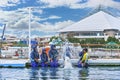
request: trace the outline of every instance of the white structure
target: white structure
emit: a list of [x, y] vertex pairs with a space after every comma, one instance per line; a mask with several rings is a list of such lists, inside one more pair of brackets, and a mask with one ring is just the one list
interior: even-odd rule
[[109, 36], [112, 37], [120, 38], [120, 30], [119, 32], [120, 28], [120, 20], [109, 14], [102, 11], [100, 11], [92, 15], [85, 18], [86, 19], [81, 20], [78, 22], [74, 24], [64, 28], [59, 31], [60, 32], [60, 36], [65, 36], [63, 37], [68, 36], [72, 36], [78, 38], [102, 38], [107, 39]]
[[45, 36], [39, 37], [41, 43], [42, 41], [44, 43], [45, 42], [49, 42], [51, 37], [53, 36], [48, 35], [50, 36]]
[[19, 42], [20, 40], [20, 39], [14, 36], [6, 35], [5, 34], [5, 39], [6, 37], [5, 42]]

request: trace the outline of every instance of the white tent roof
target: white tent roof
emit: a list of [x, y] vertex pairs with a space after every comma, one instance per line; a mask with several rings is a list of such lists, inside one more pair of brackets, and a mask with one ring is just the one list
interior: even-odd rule
[[59, 31], [60, 32], [65, 32], [80, 31], [103, 31], [105, 29], [118, 29], [119, 31], [120, 27], [120, 20], [110, 15], [109, 14], [102, 11], [100, 11], [96, 13], [88, 17], [87, 17], [84, 19], [70, 26], [64, 28]]

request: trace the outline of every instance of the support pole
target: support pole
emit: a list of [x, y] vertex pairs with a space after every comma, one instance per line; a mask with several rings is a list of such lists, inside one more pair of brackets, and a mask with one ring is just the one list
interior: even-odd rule
[[2, 50], [1, 52], [2, 48], [2, 44], [4, 37], [5, 27], [6, 29], [6, 24], [4, 24], [3, 27], [4, 27], [3, 30], [0, 42], [0, 59], [2, 56]]
[[28, 10], [29, 8], [29, 44], [28, 49], [29, 47], [29, 53], [28, 58], [30, 59], [31, 47], [31, 8], [29, 6]]

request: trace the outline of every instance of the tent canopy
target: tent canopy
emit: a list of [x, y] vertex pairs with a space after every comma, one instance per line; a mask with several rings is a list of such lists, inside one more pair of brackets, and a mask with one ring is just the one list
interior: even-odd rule
[[107, 45], [116, 46], [118, 46], [118, 44], [112, 41], [110, 42], [108, 42]]
[[118, 29], [119, 31], [120, 27], [120, 20], [109, 14], [103, 11], [100, 11], [83, 19], [79, 21], [72, 25], [66, 27], [58, 31], [59, 32], [70, 32], [85, 31], [104, 31], [106, 29]]
[[106, 45], [106, 47], [110, 48], [114, 48], [117, 47], [118, 49], [119, 45], [115, 42], [111, 41], [112, 42], [108, 42]]

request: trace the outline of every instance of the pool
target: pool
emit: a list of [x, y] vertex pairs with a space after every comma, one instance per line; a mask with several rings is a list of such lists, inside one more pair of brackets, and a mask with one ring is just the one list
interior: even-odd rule
[[119, 80], [120, 78], [120, 67], [90, 67], [87, 69], [82, 69], [75, 67], [72, 69], [70, 69], [66, 70], [68, 69], [58, 68], [28, 68], [30, 69], [24, 68], [0, 68], [0, 80], [93, 80], [100, 79], [115, 80]]

